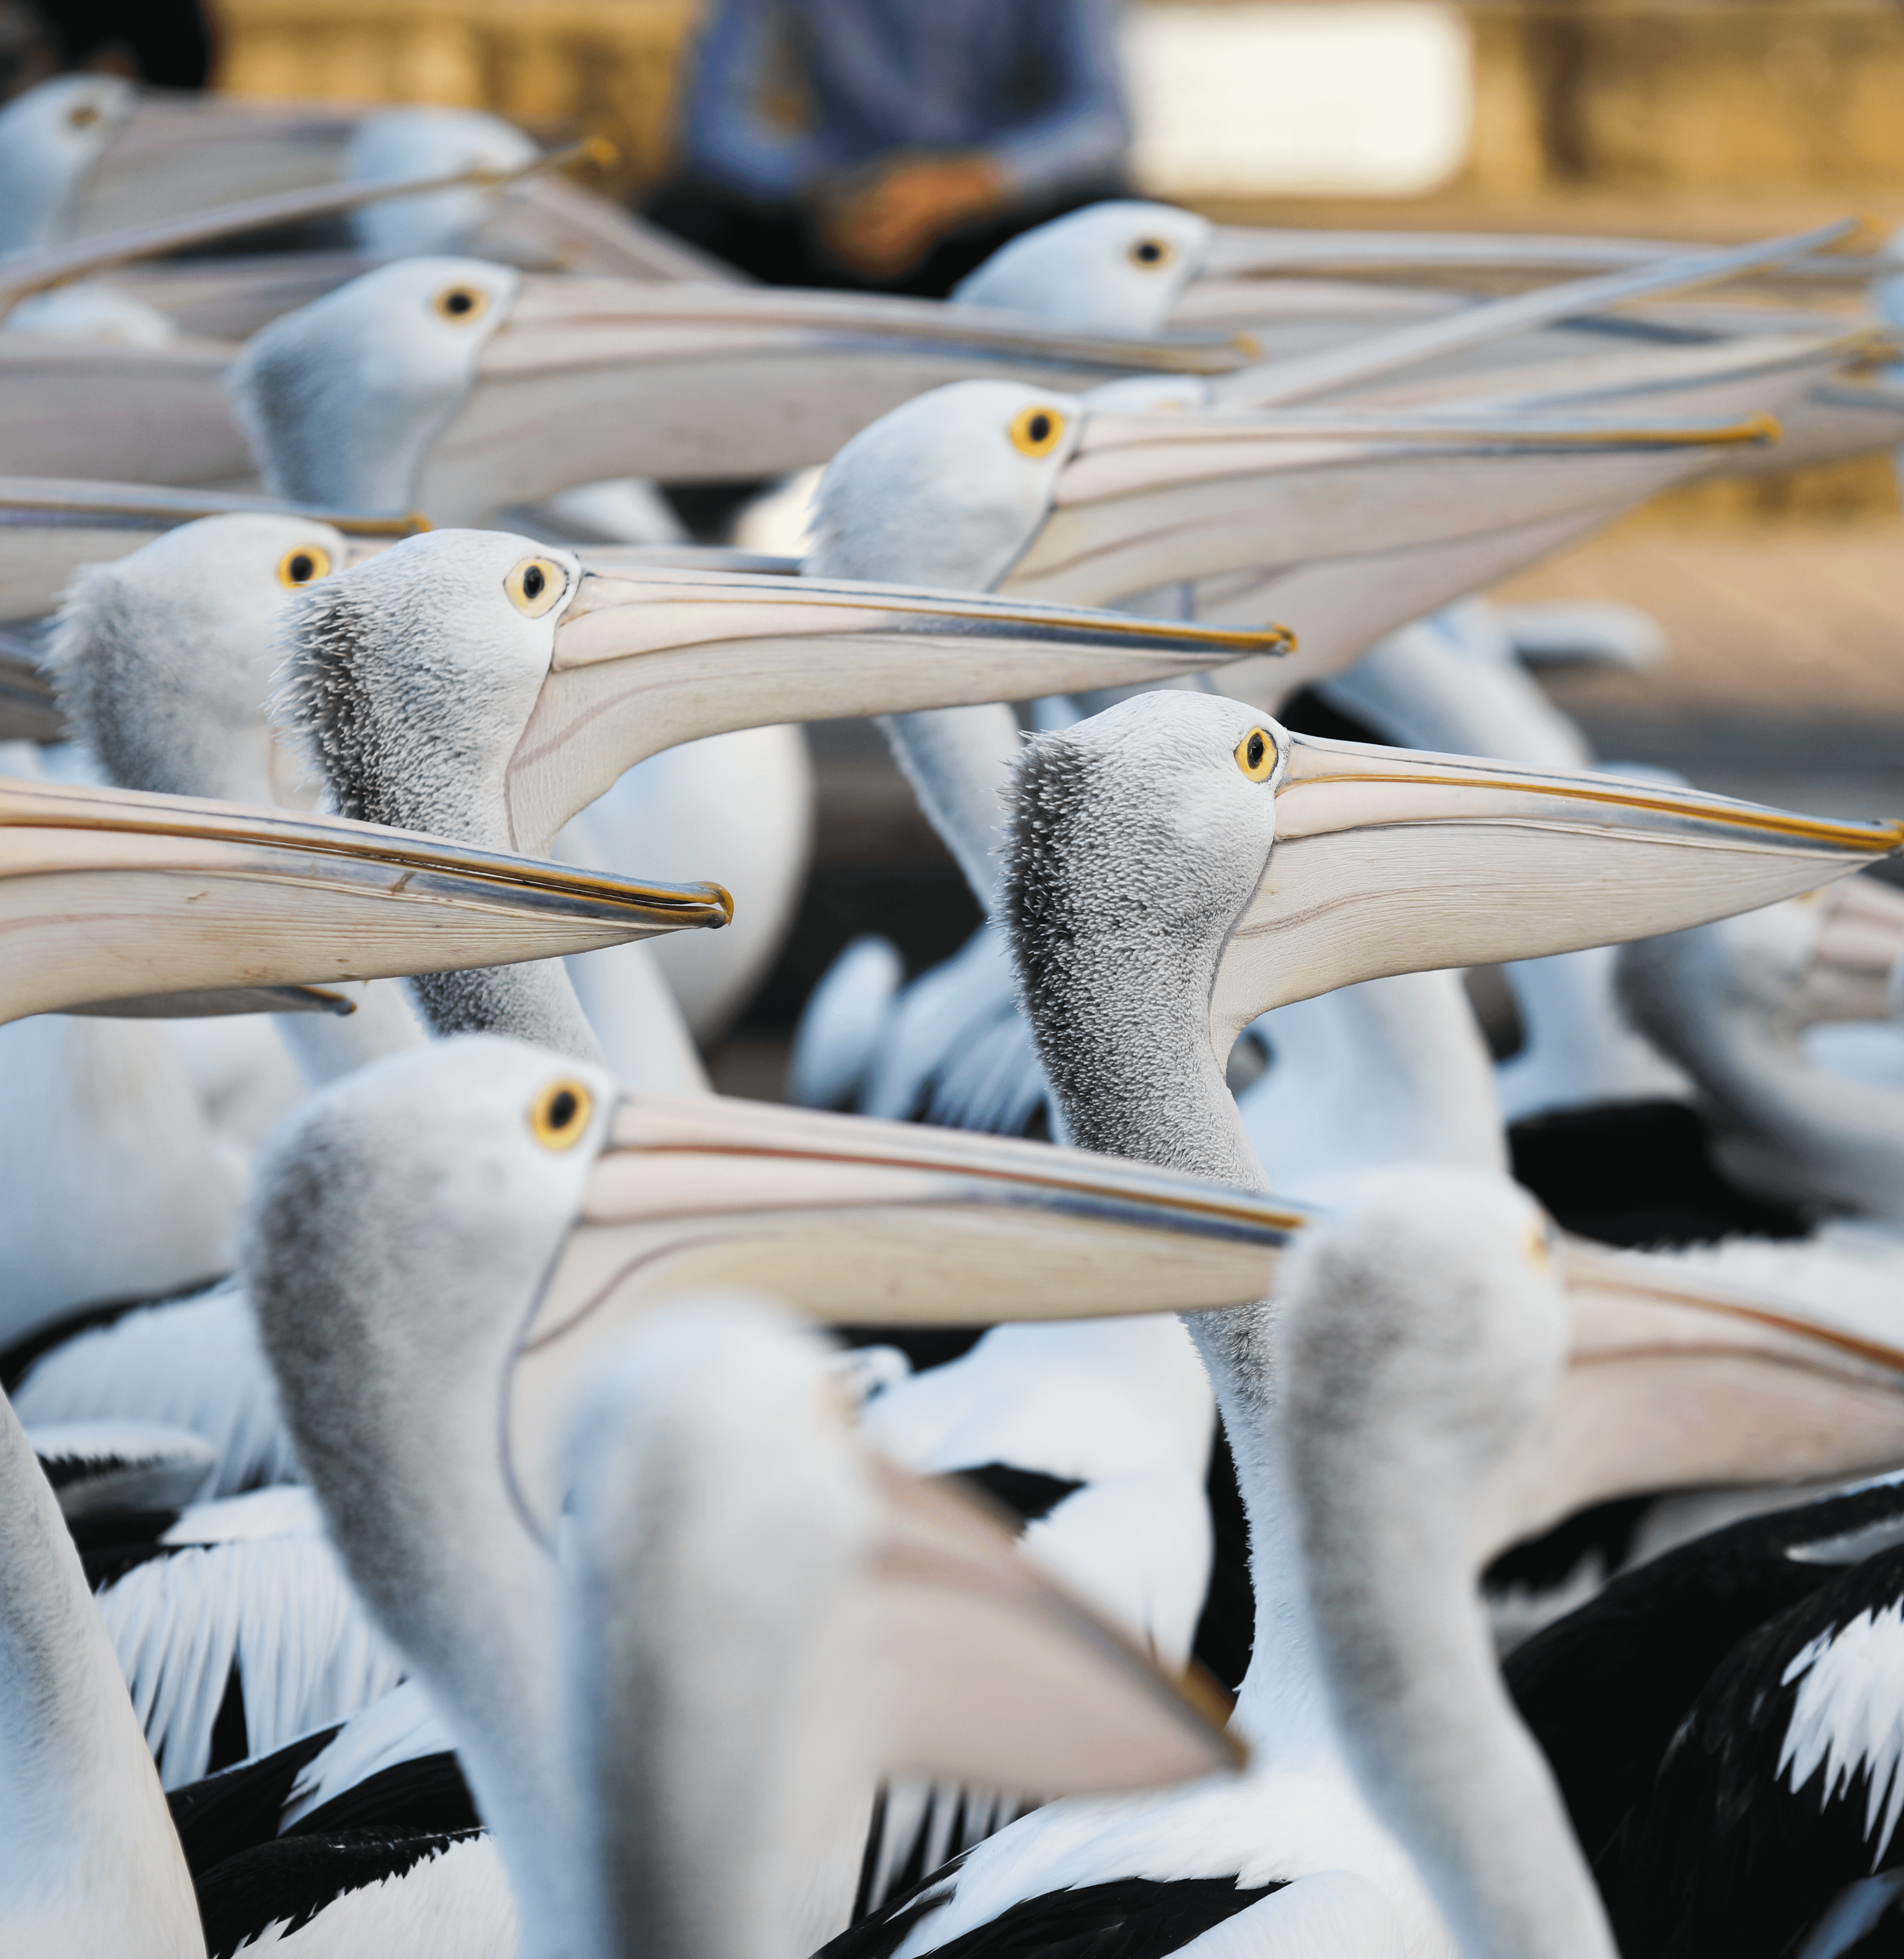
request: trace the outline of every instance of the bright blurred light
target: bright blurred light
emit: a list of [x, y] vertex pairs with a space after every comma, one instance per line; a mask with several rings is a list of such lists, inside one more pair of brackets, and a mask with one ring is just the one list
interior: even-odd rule
[[1283, 4], [1283, 0], [1233, 0], [1233, 4], [1138, 5], [1128, 11], [1122, 32], [1125, 78], [1137, 130], [1134, 165], [1141, 187], [1162, 195], [1312, 194], [1405, 195], [1432, 190], [1458, 172], [1467, 157], [1473, 121], [1473, 59], [1466, 25], [1455, 7], [1414, 0], [1325, 0], [1325, 4]]

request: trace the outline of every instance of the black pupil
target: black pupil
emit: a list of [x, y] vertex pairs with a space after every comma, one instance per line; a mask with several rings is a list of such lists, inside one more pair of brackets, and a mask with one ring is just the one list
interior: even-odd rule
[[1136, 256], [1140, 262], [1147, 264], [1156, 263], [1162, 256], [1160, 246], [1154, 241], [1145, 240], [1140, 243], [1137, 248]]
[[300, 552], [292, 556], [288, 568], [290, 580], [296, 584], [307, 582], [313, 575], [315, 570], [314, 561], [309, 554]]
[[1028, 425], [1027, 433], [1030, 439], [1033, 444], [1042, 444], [1049, 437], [1051, 432], [1051, 423], [1048, 416], [1041, 414], [1033, 417]]
[[445, 301], [445, 310], [451, 315], [459, 316], [471, 311], [474, 303], [471, 295], [465, 291], [456, 291], [449, 294]]
[[544, 575], [538, 567], [532, 564], [523, 573], [522, 587], [525, 597], [532, 600], [540, 596], [544, 589], [546, 581]]
[[547, 1113], [549, 1127], [556, 1131], [564, 1129], [575, 1119], [579, 1107], [577, 1098], [573, 1091], [563, 1089], [558, 1091], [551, 1100]]
[[1264, 738], [1259, 732], [1251, 735], [1246, 752], [1249, 765], [1252, 770], [1261, 766], [1265, 753]]

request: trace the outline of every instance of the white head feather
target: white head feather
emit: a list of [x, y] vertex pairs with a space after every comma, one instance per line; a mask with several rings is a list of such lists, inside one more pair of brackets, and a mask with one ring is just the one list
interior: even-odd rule
[[229, 373], [226, 386], [268, 484], [279, 493], [306, 502], [388, 510], [408, 510], [425, 446], [471, 388], [481, 353], [512, 303], [521, 281], [515, 271], [478, 260], [443, 257], [406, 259], [370, 272], [271, 323], [252, 339]]
[[[1011, 382], [970, 379], [936, 389], [894, 410], [857, 434], [835, 455], [816, 493], [808, 572], [818, 576], [896, 579], [956, 589], [988, 590], [1008, 572], [1046, 516], [1057, 478], [1075, 447], [1086, 410], [1079, 398]], [[1041, 431], [1034, 424], [1042, 413], [1052, 425]]]
[[[499, 116], [471, 110], [430, 105], [407, 105], [373, 113], [357, 125], [347, 154], [344, 174], [351, 181], [370, 183], [447, 175], [471, 167], [511, 171], [534, 161], [539, 153], [532, 139]], [[365, 206], [351, 214], [351, 230], [359, 246], [374, 259], [388, 260], [459, 251], [491, 208], [494, 193], [473, 186]]]
[[1206, 219], [1173, 206], [1136, 201], [1111, 201], [1077, 210], [1019, 236], [996, 252], [953, 291], [954, 303], [1033, 312], [1055, 325], [1086, 331], [1144, 334], [1160, 331], [1182, 291], [1198, 274], [1206, 259], [1214, 229]]
[[52, 244], [66, 235], [78, 192], [87, 173], [108, 148], [133, 110], [134, 91], [124, 79], [103, 75], [68, 75], [52, 78], [0, 108], [0, 251]]

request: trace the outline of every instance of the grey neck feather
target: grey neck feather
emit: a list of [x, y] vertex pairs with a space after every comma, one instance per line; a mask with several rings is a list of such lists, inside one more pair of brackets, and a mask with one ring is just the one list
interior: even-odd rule
[[[1211, 1048], [1209, 1006], [1217, 963], [1232, 927], [1255, 889], [1259, 866], [1223, 866], [1199, 884], [1195, 866], [1148, 863], [1141, 840], [1119, 837], [1080, 786], [1069, 745], [1060, 735], [1033, 743], [1022, 761], [998, 912], [1012, 943], [1021, 998], [1070, 1141], [1084, 1148], [1147, 1160], [1244, 1189], [1261, 1190], [1266, 1184]], [[1333, 1748], [1315, 1663], [1277, 1446], [1273, 1303], [1187, 1316], [1185, 1323], [1207, 1368], [1230, 1443], [1249, 1522], [1256, 1655], [1239, 1694], [1239, 1719], [1258, 1739], [1273, 1734], [1281, 1751]], [[1133, 885], [1173, 892], [1169, 912], [1132, 903]], [[1100, 859], [1121, 864], [1122, 875], [1098, 875]]]
[[297, 1450], [358, 1589], [450, 1721], [480, 1813], [494, 1827], [523, 1915], [525, 1955], [561, 1954], [572, 1856], [570, 1799], [555, 1742], [560, 1715], [551, 1565], [518, 1516], [499, 1461], [495, 1392], [512, 1351], [517, 1317], [503, 1302], [531, 1297], [552, 1249], [503, 1215], [469, 1209], [450, 1227], [421, 1234], [407, 1224], [441, 1204], [440, 1168], [432, 1155], [363, 1151], [348, 1132], [333, 1140], [307, 1129], [261, 1170], [246, 1276]]
[[[453, 648], [437, 649], [429, 586], [399, 593], [380, 586], [365, 592], [336, 579], [313, 586], [295, 608], [276, 706], [281, 719], [298, 731], [337, 814], [509, 852], [516, 848], [506, 818], [506, 746], [495, 740], [497, 720], [515, 710], [526, 721], [537, 677], [523, 677], [524, 698], [512, 696], [509, 677], [496, 678], [497, 694], [471, 684], [469, 667]], [[560, 960], [418, 976], [409, 983], [422, 1014], [437, 1033], [496, 1031], [598, 1065], [603, 1054]], [[398, 661], [388, 650], [398, 645], [415, 649]]]
[[204, 1948], [191, 1881], [144, 1734], [126, 1693], [118, 1662], [52, 1491], [10, 1404], [0, 1396], [0, 1945], [19, 1951], [140, 1951], [167, 1959], [202, 1959]]

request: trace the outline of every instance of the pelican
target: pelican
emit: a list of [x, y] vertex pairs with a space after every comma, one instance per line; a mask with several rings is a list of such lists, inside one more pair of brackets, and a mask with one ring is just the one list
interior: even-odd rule
[[[1535, 868], [1557, 840], [1491, 824], [1480, 774], [1457, 765], [1277, 735], [1239, 703], [1167, 693], [1139, 697], [1071, 731], [1039, 737], [1021, 764], [1003, 903], [1029, 1010], [1069, 1134], [1090, 1148], [1129, 1150], [1242, 1187], [1258, 1180], [1217, 1061], [1260, 1001], [1308, 995], [1351, 942], [1378, 959], [1405, 942], [1423, 964], [1445, 963], [1432, 948], [1466, 933], [1566, 932], [1571, 880]], [[1252, 1913], [1247, 1937], [1284, 1935], [1291, 1951], [1328, 1950], [1324, 1926], [1340, 1913], [1376, 1951], [1452, 1951], [1455, 1946], [1423, 1875], [1357, 1791], [1324, 1695], [1330, 1672], [1306, 1613], [1277, 1389], [1276, 1310], [1259, 1306], [1188, 1322], [1222, 1402], [1250, 1517], [1258, 1635], [1236, 1718], [1260, 1766], [1235, 1786], [1115, 1805], [1066, 1800], [1011, 1824], [852, 1937], [852, 1953], [913, 1954], [1007, 1943], [1014, 1924], [1042, 1921], [1058, 1938], [1112, 1885], [1150, 1880], [1130, 1913], [1166, 1951], [1230, 1913]], [[1682, 1320], [1661, 1297], [1614, 1298], [1585, 1271], [1575, 1275], [1576, 1351], [1592, 1357], [1572, 1420], [1515, 1487], [1509, 1535], [1642, 1468], [1642, 1453], [1697, 1481], [1750, 1448], [1809, 1464], [1811, 1386], [1761, 1350], [1793, 1395], [1781, 1424], [1750, 1389], [1737, 1402], [1727, 1351], [1740, 1324], [1718, 1300]], [[1300, 814], [1306, 783], [1322, 808], [1373, 799], [1384, 818], [1379, 855], [1349, 856]], [[1449, 794], [1453, 831], [1407, 841], [1413, 795]], [[1666, 903], [1671, 874], [1661, 862], [1613, 888], [1636, 907]], [[1318, 890], [1331, 893], [1338, 916], [1308, 948], [1293, 922]], [[1855, 1385], [1848, 1346], [1829, 1362], [1849, 1410], [1878, 1385]], [[1458, 834], [1463, 873], [1451, 882], [1426, 873], [1426, 850], [1453, 850]], [[1642, 1356], [1670, 1323], [1687, 1342], [1673, 1363]], [[1899, 1445], [1880, 1416], [1861, 1445], [1880, 1462]], [[1379, 886], [1388, 894], [1379, 934], [1359, 922]], [[1597, 845], [1626, 855], [1618, 832], [1640, 812], [1633, 804]], [[1691, 1443], [1688, 1410], [1709, 1394], [1702, 1441]], [[1748, 1406], [1766, 1415], [1748, 1444], [1737, 1432]], [[1524, 900], [1537, 881], [1550, 897], [1537, 916]], [[1649, 1405], [1671, 1411], [1645, 1437]], [[1673, 1378], [1646, 1386], [1645, 1370], [1658, 1364]], [[1693, 1356], [1710, 1341], [1710, 1376]], [[1506, 1199], [1522, 1223], [1532, 1207]]]
[[[1426, 975], [1401, 985], [1392, 980], [1310, 1005], [1328, 1005], [1364, 1042], [1353, 1084], [1359, 1100], [1369, 1097], [1369, 1075], [1376, 1077], [1372, 1112], [1347, 1107], [1311, 1114], [1283, 1100], [1281, 1133], [1276, 1133], [1275, 1108], [1256, 1112], [1288, 1186], [1308, 1201], [1347, 1194], [1370, 1164], [1396, 1160], [1414, 1142], [1424, 1154], [1496, 1170], [1504, 1167], [1498, 1110], [1482, 1049], [1452, 978]], [[1080, 779], [1056, 777], [1065, 827], [1054, 847], [1085, 863], [1129, 836], [1146, 796], [1173, 810], [1195, 802], [1186, 770], [1193, 729], [1214, 747], [1226, 732], [1247, 741], [1246, 709], [1195, 696], [1145, 696], [1066, 735], [1047, 738]], [[1393, 868], [1360, 868], [1350, 890], [1332, 883], [1320, 868], [1298, 871], [1289, 860], [1306, 846], [1278, 813], [1257, 894], [1222, 946], [1214, 992], [1196, 1008], [1210, 1021], [1213, 1055], [1227, 1058], [1236, 1035], [1258, 1011], [1320, 990], [1309, 976], [1293, 985], [1287, 951], [1266, 959], [1262, 951], [1285, 932], [1294, 944], [1363, 934], [1344, 916], [1351, 906], [1366, 901]], [[1623, 1281], [1660, 1288], [1731, 1287], [1789, 1316], [1838, 1328], [1847, 1338], [1893, 1340], [1899, 1322], [1882, 1299], [1887, 1277], [1858, 1257], [1858, 1246], [1826, 1244], [1795, 1262], [1783, 1248], [1747, 1243], [1660, 1258], [1595, 1259], [1593, 1271], [1619, 1272]], [[1340, 782], [1329, 795], [1378, 793], [1348, 784], [1359, 764], [1398, 796], [1404, 782], [1424, 783], [1435, 770], [1478, 767], [1282, 735], [1272, 738], [1290, 743], [1288, 776], [1299, 808], [1308, 770], [1316, 783]], [[1417, 931], [1465, 932], [1469, 926], [1439, 917], [1418, 926], [1391, 923], [1396, 937], [1411, 941]], [[1852, 970], [1836, 983], [1854, 1002], [1872, 991], [1873, 975]], [[1632, 795], [1604, 778], [1573, 778], [1589, 797]], [[1311, 891], [1326, 894], [1319, 916], [1331, 918], [1334, 932], [1307, 922]], [[1849, 926], [1846, 964], [1870, 949], [1868, 937]], [[1552, 900], [1534, 930], [1563, 929]], [[1458, 956], [1429, 959], [1418, 945], [1420, 964], [1454, 966]], [[1771, 1481], [1747, 1465], [1736, 1481]], [[1157, 757], [1153, 776], [1135, 759], [1147, 752]], [[1405, 820], [1399, 799], [1388, 808], [1391, 824]], [[1811, 827], [1804, 818], [1786, 818], [1795, 836]], [[1793, 909], [1816, 913], [1829, 903], [1822, 899]], [[1389, 829], [1388, 849], [1403, 848], [1399, 830]], [[1867, 833], [1871, 848], [1881, 848], [1884, 830]], [[1248, 847], [1239, 832], [1229, 845], [1240, 856]], [[1163, 862], [1161, 841], [1151, 841], [1147, 854]], [[1435, 879], [1423, 873], [1419, 889], [1432, 891]], [[1589, 1254], [1576, 1251], [1576, 1264], [1585, 1271]], [[1040, 1043], [1049, 1071], [1051, 1042]], [[1053, 1078], [1063, 1108], [1065, 1084]], [[1433, 848], [1424, 831], [1416, 848]]]
[[[528, 1924], [560, 1924], [574, 1817], [559, 1746], [563, 1672], [554, 1667], [550, 1557], [564, 1499], [563, 1440], [577, 1383], [601, 1378], [658, 1301], [693, 1284], [760, 1284], [812, 1314], [854, 1316], [873, 1303], [923, 1320], [1214, 1303], [1251, 1289], [1288, 1234], [1292, 1213], [1176, 1176], [1070, 1153], [777, 1110], [619, 1096], [600, 1071], [490, 1037], [443, 1042], [347, 1077], [313, 1098], [280, 1134], [256, 1178], [246, 1274], [297, 1445], [354, 1578], [450, 1726], [481, 1812], [494, 1828]], [[829, 1929], [841, 1922], [857, 1873], [858, 1841], [833, 1876]], [[440, 1319], [453, 1297], [457, 1336], [445, 1346]], [[741, 1488], [760, 1487], [753, 1453]]]

